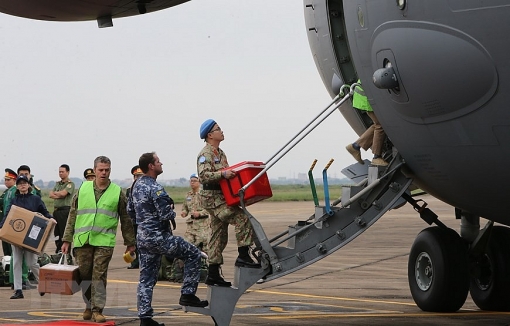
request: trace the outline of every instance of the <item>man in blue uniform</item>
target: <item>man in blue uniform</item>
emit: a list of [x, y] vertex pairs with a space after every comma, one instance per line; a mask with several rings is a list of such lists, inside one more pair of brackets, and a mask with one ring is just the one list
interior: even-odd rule
[[200, 251], [193, 245], [185, 241], [182, 237], [173, 236], [170, 223], [175, 227], [175, 220], [174, 203], [161, 185], [156, 182], [156, 177], [163, 172], [162, 165], [156, 153], [144, 153], [139, 160], [139, 166], [144, 174], [132, 185], [131, 194], [128, 200], [128, 212], [136, 213], [137, 235], [137, 245], [139, 252], [140, 276], [137, 293], [137, 307], [141, 326], [159, 326], [164, 325], [153, 320], [153, 311], [151, 304], [154, 287], [157, 281], [162, 255], [183, 259], [185, 264], [184, 277], [179, 304], [185, 306], [206, 307], [209, 303], [205, 300], [200, 300], [195, 294], [199, 283], [201, 256]]

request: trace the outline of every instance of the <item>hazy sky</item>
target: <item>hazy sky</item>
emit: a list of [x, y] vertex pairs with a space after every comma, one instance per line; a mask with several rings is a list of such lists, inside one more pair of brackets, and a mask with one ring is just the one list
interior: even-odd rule
[[[255, 1], [227, 0], [193, 0], [182, 5], [155, 13], [114, 20], [114, 28], [98, 29], [96, 21], [60, 23], [31, 20], [0, 14], [1, 69], [0, 88], [2, 103], [2, 167], [16, 168], [22, 164], [29, 164], [36, 179], [58, 180], [58, 166], [63, 163], [71, 165], [71, 177], [82, 177], [83, 170], [92, 165], [95, 157], [105, 155], [112, 159], [112, 178], [130, 178], [130, 170], [143, 152], [156, 151], [164, 165], [163, 179], [187, 177], [196, 171], [196, 156], [204, 144], [199, 137], [199, 127], [205, 119], [214, 118], [226, 133], [221, 148], [226, 152], [231, 165], [245, 160], [266, 161], [331, 101], [317, 72], [308, 44], [302, 0]], [[330, 170], [330, 176], [342, 177], [340, 170], [353, 162], [343, 147], [356, 137], [339, 112], [335, 113], [268, 172], [270, 178], [295, 176], [299, 173], [306, 173], [315, 157], [319, 160], [315, 173], [318, 178], [329, 158], [336, 159]]]

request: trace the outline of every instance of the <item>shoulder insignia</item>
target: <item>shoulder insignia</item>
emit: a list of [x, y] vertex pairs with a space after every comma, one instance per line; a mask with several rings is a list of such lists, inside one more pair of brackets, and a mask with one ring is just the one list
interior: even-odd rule
[[198, 160], [200, 164], [201, 164], [205, 163], [206, 159], [205, 156], [201, 155], [203, 156], [200, 156]]
[[73, 186], [69, 183], [67, 186], [67, 188], [71, 188]]
[[156, 192], [156, 195], [159, 196], [161, 195], [162, 191], [163, 190], [160, 190]]

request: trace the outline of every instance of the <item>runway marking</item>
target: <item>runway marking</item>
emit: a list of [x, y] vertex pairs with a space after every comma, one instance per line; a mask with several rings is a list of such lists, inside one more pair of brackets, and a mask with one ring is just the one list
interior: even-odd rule
[[328, 299], [343, 301], [363, 302], [368, 303], [373, 303], [390, 304], [410, 306], [416, 306], [416, 303], [410, 303], [394, 301], [379, 300], [369, 299], [359, 299], [340, 297], [315, 295], [311, 294], [295, 293], [275, 291], [263, 290], [252, 290], [248, 292], [257, 292], [261, 293], [270, 294], [301, 297], [313, 298]]
[[[341, 318], [384, 317], [452, 317], [479, 316], [510, 316], [510, 312], [494, 312], [473, 310], [469, 311], [464, 310], [452, 313], [410, 312], [357, 307], [301, 301], [295, 302], [290, 301], [286, 302], [269, 302], [265, 304], [238, 304], [235, 308], [248, 310], [245, 314], [241, 310], [233, 315], [238, 316], [252, 316], [272, 320], [297, 319]], [[379, 304], [387, 304], [400, 306], [417, 307], [414, 303], [387, 300], [363, 299], [289, 292], [273, 291], [267, 290], [251, 290], [246, 293], [257, 293], [281, 296], [315, 299], [323, 299], [337, 301]], [[55, 320], [65, 318], [80, 319], [82, 311], [78, 308], [59, 308], [57, 309], [42, 309], [38, 311], [25, 312], [31, 316], [38, 317], [47, 322], [49, 317]], [[159, 318], [186, 318], [209, 317], [194, 313], [185, 312], [176, 304], [154, 305], [154, 309]], [[0, 321], [17, 323], [31, 321], [35, 319], [24, 319], [0, 318]], [[109, 309], [125, 309], [130, 312], [138, 311], [132, 306], [110, 306]], [[181, 284], [159, 283], [158, 286], [177, 289], [181, 289]], [[109, 282], [125, 284], [138, 284], [138, 282], [121, 280], [109, 280]], [[137, 318], [132, 316], [114, 316], [106, 317], [118, 320]], [[323, 311], [328, 308], [350, 310], [337, 312]], [[254, 313], [248, 311], [257, 308], [265, 309], [263, 313]], [[306, 311], [291, 310], [292, 307], [306, 309]], [[317, 307], [325, 307], [322, 311]], [[200, 286], [205, 290], [206, 286]]]
[[458, 317], [473, 316], [510, 315], [510, 312], [500, 312], [478, 311], [473, 311], [471, 312], [438, 313], [423, 312], [421, 313], [382, 313], [350, 313], [346, 314], [342, 313], [320, 313], [322, 312], [303, 314], [290, 314], [282, 316], [280, 315], [259, 315], [261, 318], [274, 320], [314, 318], [314, 319], [321, 318], [330, 318], [334, 317], [339, 318], [368, 317], [438, 317]]

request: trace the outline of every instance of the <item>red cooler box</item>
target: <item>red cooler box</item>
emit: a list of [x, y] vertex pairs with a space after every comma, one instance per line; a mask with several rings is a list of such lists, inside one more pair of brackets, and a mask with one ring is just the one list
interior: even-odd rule
[[[247, 184], [261, 171], [265, 168], [265, 164], [261, 162], [245, 161], [224, 169], [225, 170], [232, 170], [236, 172], [236, 176], [231, 179], [221, 179], [220, 183], [221, 189], [226, 200], [227, 205], [232, 206], [236, 206], [240, 205], [239, 191], [243, 186]], [[244, 201], [246, 206], [250, 205], [259, 201], [272, 197], [272, 193], [269, 181], [266, 173], [265, 173], [257, 179], [254, 183], [247, 188], [244, 194]]]

